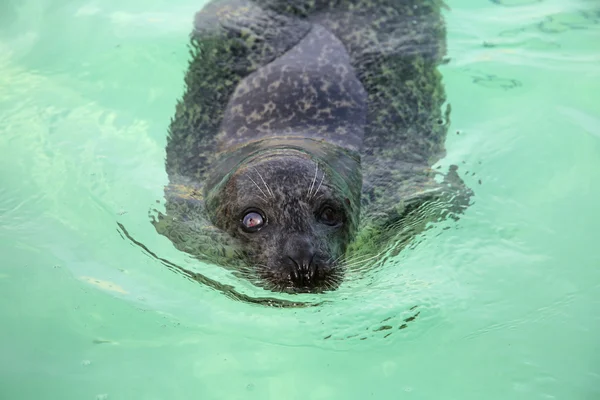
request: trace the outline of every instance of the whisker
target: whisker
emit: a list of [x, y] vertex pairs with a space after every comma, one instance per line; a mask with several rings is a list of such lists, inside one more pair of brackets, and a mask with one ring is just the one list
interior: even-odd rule
[[255, 170], [265, 186], [271, 197], [274, 197], [274, 195], [270, 188], [265, 181], [262, 176], [256, 168], [255, 166], [254, 168]]
[[314, 199], [317, 200], [318, 200], [322, 198], [323, 196], [324, 198], [324, 194], [323, 194], [319, 195], [319, 196]]
[[335, 273], [328, 277], [323, 283], [324, 287], [325, 286], [326, 290], [335, 290], [336, 286], [339, 286], [341, 277], [341, 273]]
[[318, 164], [316, 164], [315, 176], [314, 177], [310, 188], [309, 189], [308, 193], [307, 198], [310, 198], [312, 191], [313, 188], [316, 181], [317, 176], [318, 172]]
[[267, 202], [266, 196], [267, 197], [268, 197], [265, 193], [258, 185], [249, 175], [248, 177], [255, 185], [264, 196], [262, 199], [266, 202]]
[[[321, 180], [319, 185], [315, 191], [311, 196], [310, 198], [314, 197], [318, 192], [322, 184], [324, 179], [325, 173], [323, 172]], [[320, 197], [322, 197], [321, 195]]]
[[335, 259], [336, 260], [331, 261], [331, 264], [335, 264], [336, 263], [346, 255], [342, 254], [340, 256]]

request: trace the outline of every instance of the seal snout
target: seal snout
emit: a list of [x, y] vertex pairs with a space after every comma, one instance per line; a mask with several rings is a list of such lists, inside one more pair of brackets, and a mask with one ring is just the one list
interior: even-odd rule
[[296, 236], [292, 236], [286, 243], [284, 256], [287, 262], [286, 263], [290, 271], [290, 279], [295, 287], [313, 287], [319, 279], [319, 267], [315, 260], [316, 251], [311, 242], [306, 238]]
[[290, 277], [295, 286], [302, 287], [309, 287], [314, 286], [316, 279], [314, 279], [318, 277], [318, 266], [312, 263], [308, 264], [299, 264], [294, 260], [290, 258], [294, 264], [294, 265], [291, 269]]

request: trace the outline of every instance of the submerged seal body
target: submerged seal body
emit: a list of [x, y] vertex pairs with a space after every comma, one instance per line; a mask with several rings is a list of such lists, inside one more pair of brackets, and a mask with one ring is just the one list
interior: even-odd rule
[[[438, 67], [445, 53], [445, 31], [438, 0], [219, 0], [207, 4], [196, 16], [191, 40], [192, 56], [186, 76], [186, 90], [170, 126], [165, 162], [170, 181], [166, 189], [166, 211], [154, 223], [158, 232], [168, 237], [176, 247], [201, 259], [229, 267], [262, 286], [285, 291], [316, 291], [335, 288], [352, 260], [376, 257], [383, 249], [397, 247], [423, 228], [424, 222], [462, 210], [468, 202], [468, 191], [453, 171], [440, 183], [430, 167], [443, 156], [449, 111], [442, 112], [445, 95]], [[436, 213], [430, 206], [424, 214], [424, 204], [438, 204]]]

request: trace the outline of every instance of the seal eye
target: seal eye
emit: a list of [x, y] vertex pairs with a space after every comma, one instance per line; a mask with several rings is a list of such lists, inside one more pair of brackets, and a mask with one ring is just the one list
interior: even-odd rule
[[321, 222], [327, 225], [331, 226], [335, 226], [341, 224], [342, 220], [341, 219], [340, 213], [335, 210], [330, 206], [325, 206], [320, 212], [318, 217]]
[[255, 211], [251, 211], [246, 213], [242, 219], [241, 224], [243, 230], [249, 233], [253, 233], [259, 231], [264, 225], [264, 218], [259, 212]]

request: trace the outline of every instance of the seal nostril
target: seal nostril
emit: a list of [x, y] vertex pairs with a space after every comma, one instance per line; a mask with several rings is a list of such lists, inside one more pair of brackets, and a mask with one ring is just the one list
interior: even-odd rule
[[314, 264], [315, 252], [310, 240], [301, 236], [296, 235], [289, 238], [284, 249], [286, 268], [290, 270], [291, 282], [295, 287], [303, 287], [314, 286], [315, 282], [315, 266]]
[[303, 270], [302, 265], [292, 258], [288, 256], [289, 261], [292, 261], [288, 264], [289, 266], [290, 274], [289, 274], [291, 282], [297, 285], [303, 285], [305, 278], [305, 274]]
[[292, 257], [288, 256], [288, 259], [291, 260], [295, 270], [299, 270], [300, 268], [300, 266]]

